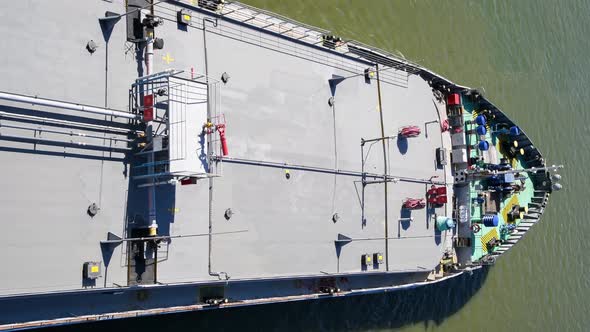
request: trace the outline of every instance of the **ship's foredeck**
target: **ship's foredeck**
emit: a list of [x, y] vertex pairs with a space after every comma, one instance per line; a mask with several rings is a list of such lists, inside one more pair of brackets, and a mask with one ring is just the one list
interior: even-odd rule
[[[361, 139], [369, 140], [382, 137], [376, 76], [367, 81], [363, 73], [366, 68], [375, 68], [364, 59], [340, 49], [345, 45], [332, 48], [322, 47], [322, 33], [308, 30], [305, 37], [295, 35], [302, 28], [279, 22], [264, 29], [256, 29], [269, 23], [263, 14], [252, 14], [251, 19], [233, 12], [214, 24], [206, 23], [206, 35], [199, 30], [195, 37], [197, 46], [206, 39], [207, 75], [215, 78], [227, 73], [231, 79], [219, 88], [219, 113], [225, 116], [230, 154], [222, 159], [223, 177], [214, 180], [212, 216], [214, 232], [244, 230], [248, 232], [213, 238], [211, 252], [212, 270], [226, 273], [233, 278], [372, 272], [430, 271], [437, 265], [444, 251], [450, 248], [450, 232], [437, 233], [433, 215], [450, 215], [451, 207], [410, 211], [401, 207], [406, 198], [425, 198], [425, 188], [433, 184], [446, 184], [450, 176], [436, 165], [436, 148], [450, 148], [450, 138], [441, 134], [440, 119], [446, 117], [444, 104], [438, 104], [427, 82], [418, 76], [389, 67], [381, 68], [381, 96], [386, 149], [387, 171], [384, 170], [382, 141], [366, 143], [361, 158]], [[207, 221], [182, 222], [185, 208], [176, 203], [180, 211], [175, 216], [173, 232], [197, 232], [206, 231]], [[397, 136], [399, 128], [414, 124], [423, 130], [419, 137], [406, 139]], [[361, 256], [380, 252], [389, 263], [362, 266]], [[173, 53], [175, 68], [193, 67], [194, 57]], [[386, 235], [384, 184], [378, 177], [388, 174], [388, 231]], [[162, 281], [174, 282], [180, 271], [161, 269]], [[187, 260], [203, 257], [199, 252], [190, 253], [191, 243], [186, 243]], [[183, 274], [207, 272], [202, 265], [183, 270]], [[344, 245], [334, 244], [340, 234], [354, 240]], [[228, 208], [234, 213], [230, 221], [222, 217]], [[448, 195], [452, 196], [452, 185], [447, 185]], [[178, 196], [185, 195], [182, 188], [176, 191]], [[203, 22], [196, 14], [192, 21]], [[363, 186], [363, 170], [368, 183]]]

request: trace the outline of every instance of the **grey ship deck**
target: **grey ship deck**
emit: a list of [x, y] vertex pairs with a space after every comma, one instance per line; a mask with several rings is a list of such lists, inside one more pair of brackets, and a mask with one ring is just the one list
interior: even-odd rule
[[[453, 178], [449, 167], [437, 167], [436, 148], [451, 149], [450, 135], [440, 132], [447, 106], [435, 97], [426, 77], [453, 84], [407, 61], [355, 42], [326, 45], [321, 39], [327, 32], [232, 2], [214, 13], [185, 1], [157, 2], [154, 13], [165, 20], [155, 33], [165, 41], [163, 49], [155, 51], [154, 72], [177, 71], [170, 77], [209, 84], [208, 118], [224, 119], [229, 155], [221, 156], [219, 140], [211, 138], [210, 169], [191, 185], [171, 185], [179, 176], [168, 177], [155, 189], [158, 235], [165, 237], [154, 261], [141, 269], [130, 258], [132, 241], [106, 243], [108, 232], [130, 239], [133, 225], [149, 226], [146, 204], [148, 187], [140, 184], [142, 163], [136, 153], [137, 121], [2, 100], [0, 159], [2, 166], [0, 200], [5, 236], [0, 254], [3, 265], [0, 289], [0, 323], [5, 328], [23, 327], [211, 308], [207, 296], [229, 298], [228, 306], [317, 298], [328, 288], [337, 296], [413, 287], [434, 274], [445, 252], [452, 252], [452, 231], [437, 232], [434, 216], [452, 216], [450, 203], [437, 208], [408, 211], [401, 206], [406, 197], [421, 198], [431, 185], [446, 186], [449, 197], [453, 197]], [[10, 93], [134, 112], [128, 90], [143, 72], [140, 55], [136, 59], [133, 44], [127, 41], [126, 17], [98, 24], [106, 11], [125, 13], [123, 0], [84, 2], [40, 2], [32, 6], [16, 1], [5, 8], [0, 32], [11, 55], [1, 65], [0, 90]], [[81, 272], [84, 262], [99, 262], [100, 279], [85, 280]], [[396, 136], [401, 126], [417, 125], [423, 133], [415, 138], [401, 139]], [[383, 264], [361, 264], [361, 256], [376, 253], [385, 255]], [[366, 80], [363, 72], [379, 64], [381, 112], [377, 79]], [[177, 23], [178, 10], [193, 10], [187, 28]], [[87, 215], [87, 207], [94, 202], [100, 207], [94, 218]], [[92, 55], [85, 48], [90, 39], [99, 44]], [[382, 138], [381, 120], [386, 139], [365, 143], [361, 158], [361, 141]], [[223, 73], [230, 74], [227, 83], [219, 81]], [[336, 242], [341, 236], [353, 241]]]

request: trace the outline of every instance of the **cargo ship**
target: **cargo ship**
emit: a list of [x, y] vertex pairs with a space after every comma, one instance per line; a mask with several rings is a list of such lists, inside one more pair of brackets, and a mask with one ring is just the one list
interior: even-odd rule
[[0, 185], [0, 214], [4, 234], [0, 252], [0, 330], [16, 330], [183, 312], [391, 292], [442, 282], [491, 264], [510, 249], [541, 219], [552, 192], [560, 189], [559, 165], [550, 165], [521, 128], [476, 89], [461, 86], [416, 63], [377, 48], [238, 2], [211, 0], [115, 0], [65, 1], [11, 1], [4, 3], [0, 28], [5, 51], [0, 67]]

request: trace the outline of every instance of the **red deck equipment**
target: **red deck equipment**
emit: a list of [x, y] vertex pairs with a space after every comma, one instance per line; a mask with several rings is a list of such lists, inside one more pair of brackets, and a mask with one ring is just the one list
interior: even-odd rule
[[146, 122], [153, 121], [153, 114], [154, 96], [152, 95], [145, 95], [143, 98], [143, 121]]
[[226, 128], [225, 124], [220, 124], [216, 126], [218, 132], [219, 132], [222, 149], [222, 152], [223, 156], [227, 156], [229, 152], [228, 153], [228, 149], [227, 142], [225, 132]]
[[447, 106], [457, 106], [461, 105], [461, 99], [459, 94], [453, 93], [455, 94], [452, 94], [448, 95], [447, 100]]

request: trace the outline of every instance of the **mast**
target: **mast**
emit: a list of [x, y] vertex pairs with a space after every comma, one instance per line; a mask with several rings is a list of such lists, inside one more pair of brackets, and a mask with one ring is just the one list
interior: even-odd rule
[[[384, 228], [385, 250], [385, 260], [386, 270], [389, 271], [389, 263], [388, 256], [389, 258], [388, 241], [389, 237], [388, 230], [388, 181], [384, 181], [384, 220], [385, 224]], [[380, 119], [381, 137], [385, 137], [384, 124], [382, 106], [381, 88], [379, 71], [379, 65], [375, 63], [376, 69], [377, 86], [378, 96], [378, 103]], [[384, 172], [385, 178], [387, 178], [388, 171], [387, 166], [387, 147], [386, 140], [383, 138], [382, 143], [383, 150]]]

